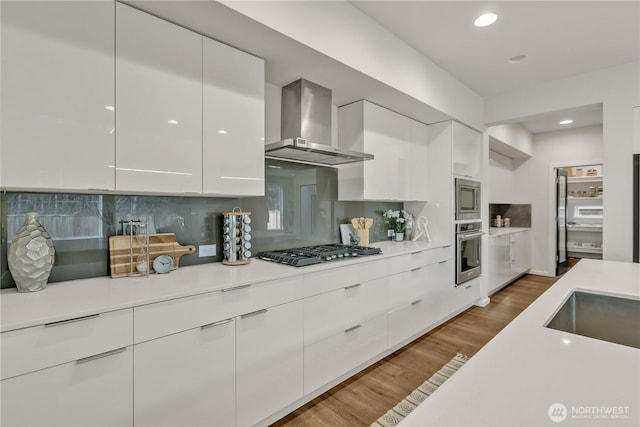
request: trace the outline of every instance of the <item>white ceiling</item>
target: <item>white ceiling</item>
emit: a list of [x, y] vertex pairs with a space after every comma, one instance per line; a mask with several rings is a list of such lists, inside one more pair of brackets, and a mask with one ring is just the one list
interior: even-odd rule
[[[497, 1], [493, 0], [461, 1], [380, 1], [358, 0], [350, 2], [356, 7], [478, 93], [485, 97], [530, 87], [546, 81], [550, 81], [640, 60], [640, 1]], [[570, 111], [554, 112], [522, 122], [532, 133], [546, 132], [563, 128], [557, 122], [570, 116], [574, 119], [573, 127], [602, 124], [602, 106], [598, 105]], [[494, 25], [478, 29], [472, 24], [475, 18], [486, 11], [494, 11], [499, 17]], [[510, 64], [508, 58], [522, 54], [528, 55], [524, 61]]]

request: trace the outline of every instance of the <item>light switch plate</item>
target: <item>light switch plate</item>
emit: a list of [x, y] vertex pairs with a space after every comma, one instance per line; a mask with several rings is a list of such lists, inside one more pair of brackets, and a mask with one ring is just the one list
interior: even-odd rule
[[216, 244], [212, 244], [208, 245], [199, 245], [199, 247], [198, 251], [199, 257], [205, 257], [216, 256]]

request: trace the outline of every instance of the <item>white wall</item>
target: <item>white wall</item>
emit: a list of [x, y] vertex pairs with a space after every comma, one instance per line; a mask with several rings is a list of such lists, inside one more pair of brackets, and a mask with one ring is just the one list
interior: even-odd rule
[[[534, 135], [533, 156], [519, 167], [513, 174], [514, 182], [513, 203], [532, 203], [532, 273], [553, 276], [555, 272], [555, 223], [552, 219], [555, 206], [555, 185], [552, 178], [553, 167], [562, 166], [598, 164], [603, 160], [602, 126], [592, 126]], [[605, 196], [603, 202], [608, 216], [610, 200], [618, 197], [606, 197], [615, 192], [608, 183], [608, 175], [611, 171], [604, 166], [604, 190]], [[605, 233], [609, 231], [606, 224]]]
[[[485, 100], [485, 122], [491, 125], [517, 121], [543, 113], [599, 103], [603, 103], [603, 151], [602, 156], [606, 176], [604, 184], [606, 188], [614, 188], [620, 196], [607, 199], [607, 214], [604, 219], [605, 234], [603, 238], [604, 259], [630, 262], [632, 258], [632, 236], [629, 230], [632, 213], [632, 154], [637, 143], [633, 142], [634, 123], [633, 108], [640, 105], [640, 61], [612, 68], [588, 73], [569, 78], [546, 83], [513, 93], [499, 95]], [[534, 158], [536, 150], [534, 141]]]
[[480, 130], [484, 129], [483, 98], [386, 29], [347, 2], [339, 1], [221, 1], [224, 5], [281, 33], [402, 92], [438, 110], [463, 123]]
[[513, 159], [493, 151], [489, 151], [489, 158], [487, 178], [485, 181], [485, 186], [487, 194], [488, 203], [496, 203], [509, 204], [513, 203], [516, 198], [517, 189], [515, 180], [514, 163]]

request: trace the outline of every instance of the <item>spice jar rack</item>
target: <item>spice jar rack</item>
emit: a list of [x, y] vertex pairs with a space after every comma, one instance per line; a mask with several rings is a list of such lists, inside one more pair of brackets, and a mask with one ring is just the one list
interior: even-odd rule
[[223, 251], [224, 257], [222, 263], [228, 265], [237, 265], [248, 264], [252, 255], [251, 248], [251, 212], [242, 212], [240, 208], [236, 207], [232, 212], [223, 212]]

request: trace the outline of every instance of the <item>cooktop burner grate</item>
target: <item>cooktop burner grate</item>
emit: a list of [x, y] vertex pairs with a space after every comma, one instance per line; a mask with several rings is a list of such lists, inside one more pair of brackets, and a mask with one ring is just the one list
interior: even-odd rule
[[280, 263], [298, 267], [316, 264], [329, 261], [349, 259], [354, 257], [372, 255], [381, 253], [380, 248], [359, 246], [353, 246], [338, 244], [321, 245], [261, 252], [257, 254], [258, 258], [268, 261]]

